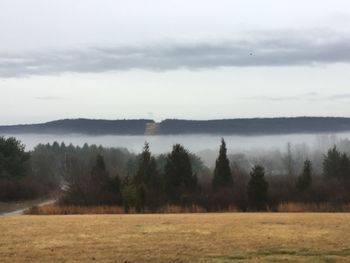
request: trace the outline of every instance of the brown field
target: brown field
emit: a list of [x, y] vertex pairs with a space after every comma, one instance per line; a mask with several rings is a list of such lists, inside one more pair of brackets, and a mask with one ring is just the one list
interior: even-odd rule
[[221, 214], [164, 214], [142, 215], [81, 215], [59, 216], [16, 216], [0, 217], [0, 262], [126, 262], [350, 262], [350, 214], [342, 213], [225, 213]]

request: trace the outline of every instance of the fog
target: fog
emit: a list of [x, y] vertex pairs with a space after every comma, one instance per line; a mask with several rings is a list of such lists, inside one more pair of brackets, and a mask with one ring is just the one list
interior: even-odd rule
[[[172, 145], [176, 143], [182, 144], [190, 151], [200, 156], [207, 166], [212, 167], [214, 163], [220, 144], [221, 137], [224, 137], [228, 149], [228, 153], [232, 156], [239, 153], [244, 154], [252, 159], [263, 159], [268, 156], [272, 157], [277, 154], [286, 152], [288, 142], [291, 146], [294, 153], [300, 156], [308, 157], [312, 153], [317, 152], [320, 154], [326, 151], [341, 140], [350, 138], [350, 132], [345, 133], [331, 134], [295, 134], [283, 135], [247, 136], [227, 135], [223, 136], [215, 135], [175, 135], [135, 136], [122, 136], [118, 135], [100, 136], [92, 136], [76, 134], [64, 135], [40, 134], [18, 134], [14, 135], [26, 145], [26, 150], [32, 150], [38, 143], [52, 143], [55, 141], [62, 143], [83, 146], [84, 143], [100, 145], [107, 147], [120, 147], [128, 149], [130, 152], [137, 153], [141, 152], [145, 140], [150, 144], [151, 150], [154, 154], [159, 154], [171, 151]], [[4, 136], [11, 136], [10, 133]]]

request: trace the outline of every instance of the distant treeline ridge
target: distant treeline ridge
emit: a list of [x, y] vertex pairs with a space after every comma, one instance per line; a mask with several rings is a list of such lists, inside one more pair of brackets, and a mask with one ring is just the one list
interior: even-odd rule
[[262, 118], [240, 119], [204, 120], [190, 120], [168, 119], [158, 123], [150, 119], [120, 120], [71, 119], [67, 119], [38, 124], [10, 125], [4, 126], [0, 126], [0, 134], [18, 134], [25, 133], [58, 134], [71, 133], [101, 135], [141, 135], [145, 134], [149, 135], [162, 134], [166, 135], [175, 134], [228, 134], [247, 135], [270, 134], [312, 133], [333, 133], [350, 131], [350, 118], [332, 117], [294, 117], [292, 118]]

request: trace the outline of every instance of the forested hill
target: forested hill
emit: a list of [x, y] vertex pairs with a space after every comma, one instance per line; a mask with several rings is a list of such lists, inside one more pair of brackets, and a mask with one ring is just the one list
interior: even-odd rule
[[8, 126], [0, 126], [0, 134], [42, 133], [55, 134], [74, 133], [100, 135], [133, 135], [154, 134], [162, 134], [166, 135], [173, 134], [232, 134], [243, 135], [266, 134], [310, 133], [329, 133], [350, 131], [350, 118], [316, 117], [298, 117], [294, 118], [263, 118], [241, 119], [207, 120], [200, 121], [192, 120], [184, 120], [168, 119], [158, 123], [152, 120], [145, 119], [135, 120], [104, 120], [82, 119], [68, 119], [55, 121], [39, 124], [16, 125]]
[[146, 125], [148, 123], [154, 123], [154, 121], [145, 119], [133, 120], [105, 120], [83, 119], [65, 119], [39, 124], [18, 125], [6, 126], [0, 126], [0, 133], [16, 134], [27, 133], [57, 134], [74, 133], [84, 134], [101, 135], [115, 134], [128, 135], [135, 135], [144, 134]]
[[277, 134], [300, 133], [326, 133], [350, 131], [350, 118], [318, 117], [296, 117], [294, 118], [263, 118], [241, 119], [210, 120], [204, 121], [180, 120], [164, 120], [160, 126], [162, 134], [196, 134], [200, 133], [215, 134], [237, 134], [242, 135], [265, 134]]

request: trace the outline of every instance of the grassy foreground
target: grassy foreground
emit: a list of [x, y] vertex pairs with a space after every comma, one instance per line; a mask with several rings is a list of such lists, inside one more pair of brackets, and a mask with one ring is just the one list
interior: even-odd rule
[[350, 214], [276, 213], [225, 213], [223, 214], [165, 214], [143, 215], [100, 215], [46, 216], [18, 216], [0, 217], [0, 256], [1, 262], [108, 262], [282, 262], [350, 262]]

